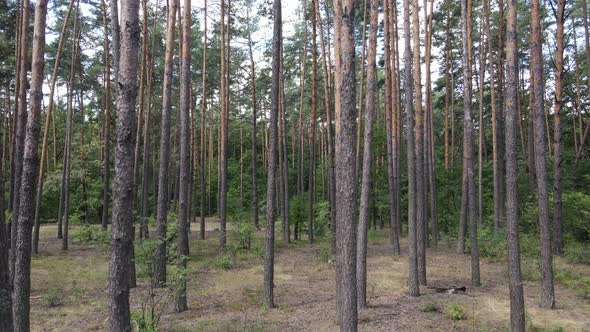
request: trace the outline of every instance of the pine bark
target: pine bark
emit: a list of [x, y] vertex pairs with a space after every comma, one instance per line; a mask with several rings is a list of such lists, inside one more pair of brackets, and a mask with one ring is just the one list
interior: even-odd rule
[[139, 17], [139, 0], [122, 1], [121, 18], [123, 29], [121, 34], [120, 59], [117, 106], [115, 162], [115, 174], [113, 188], [112, 230], [109, 269], [109, 322], [111, 331], [131, 331], [129, 300], [130, 265], [132, 261], [133, 236], [132, 232], [133, 220], [133, 211], [129, 208], [134, 197], [133, 192], [133, 170], [135, 139], [135, 126], [136, 119], [135, 108], [138, 89], [137, 82], [139, 40], [140, 36]]
[[272, 77], [271, 100], [271, 106], [269, 128], [269, 147], [267, 179], [266, 212], [267, 225], [265, 235], [264, 276], [264, 305], [269, 308], [274, 308], [274, 237], [275, 220], [276, 216], [275, 207], [277, 168], [278, 123], [279, 103], [280, 94], [279, 89], [280, 81], [279, 77], [280, 65], [280, 53], [282, 37], [282, 25], [281, 4], [281, 0], [274, 0], [273, 7], [274, 21], [273, 25], [272, 56]]
[[334, 2], [335, 42], [334, 48], [336, 63], [335, 80], [336, 148], [335, 146], [336, 168], [336, 223], [336, 280], [337, 313], [341, 331], [356, 331], [358, 322], [356, 274], [356, 236], [357, 194], [355, 145], [356, 137], [356, 97], [355, 93], [356, 81], [354, 37], [354, 20], [355, 0], [338, 0]]
[[403, 10], [404, 52], [404, 73], [405, 91], [406, 127], [408, 130], [407, 138], [408, 196], [408, 254], [409, 261], [408, 274], [408, 291], [409, 295], [415, 297], [419, 295], [417, 239], [416, 196], [416, 165], [414, 125], [413, 92], [413, 83], [412, 56], [410, 28], [410, 0], [404, 0], [403, 5]]
[[103, 0], [102, 6], [103, 10], [104, 38], [104, 59], [106, 68], [105, 69], [105, 97], [104, 106], [105, 104], [103, 135], [104, 142], [103, 175], [103, 189], [102, 210], [101, 225], [104, 230], [108, 228], [108, 223], [110, 195], [110, 122], [111, 96], [110, 91], [111, 77], [110, 56], [108, 34], [109, 36], [108, 21], [106, 11], [106, 0]]
[[533, 104], [531, 108], [534, 114], [534, 152], [535, 166], [537, 178], [538, 213], [541, 245], [541, 307], [552, 309], [555, 307], [555, 301], [553, 280], [552, 256], [550, 223], [549, 216], [549, 206], [546, 161], [547, 146], [545, 124], [544, 92], [542, 46], [542, 36], [540, 18], [540, 7], [539, 0], [532, 0], [531, 5], [531, 71], [534, 75], [533, 84], [534, 97]]
[[564, 243], [562, 227], [562, 201], [563, 181], [562, 136], [561, 113], [564, 104], [563, 95], [564, 55], [564, 35], [565, 13], [565, 0], [558, 0], [556, 11], [556, 23], [557, 21], [556, 36], [555, 73], [555, 93], [554, 116], [554, 136], [553, 141], [554, 143], [553, 174], [553, 245], [555, 254], [560, 256], [564, 254]]
[[158, 287], [162, 287], [166, 282], [167, 277], [166, 264], [166, 242], [169, 195], [170, 143], [171, 112], [173, 57], [175, 41], [176, 12], [178, 7], [178, 0], [171, 0], [169, 4], [167, 19], [166, 40], [166, 46], [164, 70], [164, 77], [162, 97], [162, 106], [159, 160], [158, 187], [156, 222], [156, 237], [159, 242], [154, 257], [154, 267], [153, 284]]
[[204, 24], [203, 39], [203, 51], [202, 74], [202, 85], [201, 108], [201, 123], [200, 142], [201, 146], [200, 157], [201, 162], [200, 173], [200, 187], [201, 191], [200, 204], [200, 238], [205, 240], [205, 222], [206, 200], [207, 195], [205, 174], [206, 162], [206, 128], [207, 106], [206, 90], [207, 86], [206, 84], [207, 62], [207, 9], [207, 0], [204, 0], [204, 9], [203, 20]]
[[413, 66], [414, 75], [413, 78], [415, 122], [415, 145], [416, 175], [416, 231], [418, 274], [418, 278], [421, 285], [426, 285], [426, 235], [427, 235], [424, 175], [424, 124], [422, 104], [421, 72], [420, 45], [420, 33], [419, 4], [418, 0], [413, 0], [412, 22]]
[[312, 85], [311, 108], [311, 134], [309, 168], [309, 186], [308, 227], [308, 241], [310, 244], [314, 242], [314, 205], [316, 186], [316, 140], [317, 108], [317, 36], [316, 11], [315, 0], [312, 0], [312, 11], [311, 15], [312, 33]]
[[479, 253], [478, 249], [477, 226], [475, 199], [474, 162], [473, 123], [471, 111], [472, 105], [472, 83], [471, 79], [472, 75], [472, 0], [462, 0], [461, 4], [462, 12], [463, 59], [464, 95], [464, 130], [463, 167], [465, 176], [462, 196], [467, 198], [467, 210], [469, 219], [471, 264], [471, 280], [472, 286], [476, 287], [480, 286]]
[[525, 332], [525, 312], [520, 259], [520, 253], [518, 229], [518, 168], [517, 159], [518, 155], [517, 138], [517, 132], [518, 116], [517, 112], [518, 76], [517, 11], [518, 5], [517, 0], [508, 0], [507, 17], [506, 58], [506, 87], [505, 91], [506, 139], [506, 214], [507, 218], [506, 229], [507, 237], [506, 242], [508, 255], [508, 262], [511, 316], [511, 331]]
[[40, 213], [42, 201], [43, 183], [46, 164], [48, 158], [47, 154], [49, 134], [49, 130], [51, 122], [51, 118], [54, 111], [54, 97], [59, 65], [65, 39], [65, 32], [73, 6], [75, 0], [70, 0], [62, 28], [56, 54], [52, 77], [50, 83], [49, 104], [47, 110], [45, 121], [45, 125], [43, 133], [43, 141], [41, 149], [40, 167], [37, 182], [37, 186], [35, 206], [34, 228], [33, 241], [33, 254], [38, 254], [38, 248], [40, 225]]
[[190, 53], [191, 45], [190, 31], [191, 25], [191, 0], [183, 0], [183, 7], [182, 36], [182, 50], [180, 60], [181, 73], [180, 82], [180, 155], [179, 208], [177, 229], [178, 243], [178, 255], [177, 260], [178, 268], [183, 276], [179, 282], [177, 289], [175, 308], [177, 312], [182, 312], [188, 310], [187, 293], [186, 289], [187, 285], [186, 277], [182, 271], [186, 271], [189, 254], [189, 247], [188, 224], [190, 223], [189, 212], [189, 188], [190, 178], [192, 173], [190, 169], [190, 103], [190, 65], [191, 57]]
[[[15, 258], [13, 290], [13, 331], [20, 332], [30, 331], [30, 307], [31, 273], [32, 230], [34, 215], [34, 199], [37, 173], [39, 168], [38, 153], [41, 114], [43, 94], [45, 35], [47, 8], [47, 0], [37, 0], [35, 9], [30, 89], [30, 112], [25, 112], [25, 108], [20, 109], [23, 113], [27, 114], [26, 129], [24, 140], [22, 170], [22, 182], [18, 183], [20, 194], [19, 211], [17, 223], [12, 225], [17, 228], [16, 241], [16, 246], [12, 249], [15, 253]], [[28, 34], [28, 24], [24, 24], [23, 36]], [[23, 16], [28, 19], [28, 14]], [[27, 1], [24, 7], [28, 7]], [[28, 12], [28, 8], [24, 10]]]
[[[358, 305], [361, 309], [367, 307], [367, 238], [370, 214], [370, 198], [372, 183], [371, 175], [372, 167], [371, 145], [373, 137], [373, 116], [375, 109], [375, 97], [377, 88], [376, 73], [376, 54], [378, 22], [378, 0], [370, 0], [370, 26], [368, 52], [366, 102], [364, 117], [363, 160], [360, 206], [357, 247], [357, 283]], [[392, 219], [392, 227], [395, 227]], [[393, 209], [392, 205], [389, 209]]]

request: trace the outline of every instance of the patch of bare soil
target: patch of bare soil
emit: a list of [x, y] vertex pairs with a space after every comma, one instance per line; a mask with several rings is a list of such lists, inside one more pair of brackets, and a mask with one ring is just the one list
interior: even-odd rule
[[[335, 273], [333, 263], [320, 260], [321, 245], [311, 245], [300, 243], [287, 245], [281, 244], [277, 250], [275, 273], [275, 296], [276, 308], [268, 309], [262, 307], [262, 258], [255, 255], [235, 259], [235, 268], [226, 271], [211, 263], [217, 255], [217, 231], [207, 231], [208, 240], [198, 240], [196, 231], [191, 234], [191, 260], [188, 273], [189, 311], [174, 314], [173, 306], [167, 305], [161, 319], [161, 331], [334, 331], [338, 329], [335, 319]], [[482, 288], [470, 287], [470, 269], [469, 256], [455, 254], [450, 243], [443, 243], [435, 250], [429, 249], [427, 265], [429, 286], [442, 288], [466, 286], [465, 292], [438, 292], [434, 289], [421, 285], [421, 296], [416, 298], [408, 296], [406, 291], [407, 257], [405, 250], [399, 257], [394, 257], [386, 240], [370, 243], [368, 266], [368, 291], [369, 307], [360, 311], [359, 330], [365, 331], [505, 331], [509, 325], [509, 303], [506, 267], [504, 262], [481, 261]], [[49, 319], [47, 315], [33, 316], [34, 330], [76, 331], [106, 330], [106, 274], [108, 263], [104, 255], [93, 263], [101, 276], [103, 284], [97, 280], [90, 283], [87, 290], [93, 297], [80, 304], [69, 304], [47, 309], [40, 301], [33, 302], [33, 313], [54, 310], [60, 319]], [[544, 328], [560, 327], [567, 331], [590, 331], [590, 303], [576, 295], [573, 290], [556, 285], [557, 310], [547, 310], [539, 307], [540, 287], [538, 282], [525, 282], [527, 316], [535, 327]], [[146, 296], [147, 282], [139, 281], [139, 287], [132, 292], [132, 307], [137, 310]], [[462, 311], [462, 320], [452, 320], [450, 312], [451, 308]], [[42, 280], [36, 279], [32, 288], [39, 288]], [[78, 285], [85, 286], [82, 278]], [[264, 234], [258, 231], [257, 238]]]

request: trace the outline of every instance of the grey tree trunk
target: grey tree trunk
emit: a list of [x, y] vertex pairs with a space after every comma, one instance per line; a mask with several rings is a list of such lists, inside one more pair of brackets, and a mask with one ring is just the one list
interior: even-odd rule
[[[189, 247], [188, 224], [190, 223], [189, 214], [189, 207], [190, 203], [189, 194], [189, 186], [190, 178], [192, 173], [190, 167], [190, 151], [189, 147], [190, 141], [190, 107], [191, 103], [190, 99], [190, 65], [191, 57], [190, 53], [191, 45], [190, 31], [191, 23], [191, 0], [183, 0], [183, 7], [182, 36], [182, 50], [180, 62], [181, 71], [180, 84], [180, 157], [179, 205], [178, 222], [178, 259], [177, 263], [180, 271], [185, 271], [187, 267], [187, 261], [190, 254]], [[180, 283], [177, 287], [176, 304], [175, 308], [177, 312], [182, 312], [188, 309], [186, 289], [187, 285], [185, 273], [181, 272], [184, 277], [181, 277]]]
[[[101, 226], [105, 231], [108, 226], [110, 181], [110, 121], [111, 98], [110, 89], [110, 57], [108, 35], [108, 24], [106, 2], [103, 0], [102, 6], [103, 10], [104, 38], [104, 59], [106, 68], [105, 69], [105, 91], [104, 102], [105, 106], [104, 117], [104, 148], [103, 171], [103, 193]], [[60, 231], [61, 227], [57, 230]]]
[[480, 286], [479, 253], [478, 248], [476, 211], [475, 200], [474, 160], [474, 146], [473, 121], [471, 117], [472, 99], [472, 0], [464, 0], [461, 2], [462, 16], [463, 56], [463, 70], [464, 80], [464, 126], [463, 171], [466, 177], [465, 181], [467, 185], [463, 185], [463, 190], [462, 197], [467, 197], [467, 210], [469, 218], [471, 265], [471, 280], [472, 286], [476, 287]]
[[518, 171], [517, 158], [518, 154], [517, 137], [518, 116], [517, 111], [518, 78], [517, 13], [518, 4], [517, 0], [508, 0], [507, 19], [506, 62], [505, 114], [506, 162], [506, 211], [507, 221], [506, 228], [507, 236], [508, 266], [511, 314], [511, 331], [525, 332], [525, 317], [524, 300], [520, 261], [520, 253], [518, 231]]
[[[22, 180], [19, 184], [20, 197], [19, 208], [19, 217], [13, 226], [17, 228], [16, 241], [17, 245], [11, 249], [15, 252], [15, 258], [13, 292], [13, 306], [14, 320], [13, 331], [20, 332], [26, 332], [30, 330], [30, 322], [29, 318], [30, 310], [31, 267], [32, 230], [34, 215], [34, 199], [36, 184], [36, 178], [39, 164], [37, 151], [39, 143], [40, 123], [43, 95], [45, 36], [47, 5], [47, 0], [38, 0], [36, 3], [34, 25], [30, 89], [30, 111], [26, 112], [25, 107], [20, 110], [27, 115], [26, 130], [24, 144], [22, 170]], [[24, 7], [29, 7], [27, 2]], [[11, 324], [9, 318], [7, 324]], [[28, 27], [28, 23], [23, 26]]]
[[403, 5], [403, 10], [404, 52], [404, 73], [405, 91], [406, 127], [408, 130], [407, 138], [408, 190], [408, 256], [409, 260], [408, 275], [408, 291], [410, 296], [419, 296], [418, 267], [417, 257], [416, 210], [416, 167], [414, 133], [413, 86], [412, 56], [410, 28], [410, 0], [404, 0]]
[[280, 53], [282, 38], [282, 25], [281, 4], [281, 0], [274, 0], [273, 7], [274, 16], [272, 50], [273, 50], [272, 61], [272, 77], [271, 106], [269, 128], [269, 140], [268, 161], [266, 207], [266, 213], [267, 225], [265, 235], [264, 278], [264, 303], [267, 308], [274, 308], [274, 230], [276, 214], [275, 209], [276, 184], [277, 172], [278, 117], [279, 105], [279, 89]]
[[557, 21], [556, 38], [555, 73], [555, 94], [554, 117], [554, 134], [553, 185], [553, 245], [555, 254], [562, 256], [564, 253], [564, 243], [562, 227], [562, 200], [563, 180], [562, 138], [561, 117], [561, 111], [564, 105], [563, 94], [564, 58], [564, 35], [565, 13], [565, 0], [559, 0], [557, 3], [557, 8], [556, 23]]
[[[23, 155], [25, 140], [25, 129], [27, 118], [27, 70], [27, 62], [29, 31], [29, 1], [22, 1], [22, 8], [20, 34], [20, 56], [17, 80], [19, 82], [18, 91], [18, 109], [15, 113], [15, 128], [13, 158], [13, 168], [11, 174], [12, 187], [11, 204], [13, 212], [11, 226], [11, 248], [16, 248], [17, 242], [17, 233], [19, 221], [20, 188], [21, 184], [23, 165]], [[13, 280], [15, 277], [15, 272], [16, 250], [10, 250], [10, 259], [12, 275]], [[19, 327], [15, 320], [15, 328]]]
[[424, 178], [424, 126], [422, 104], [421, 72], [420, 49], [420, 33], [419, 4], [418, 0], [413, 0], [412, 22], [413, 52], [414, 105], [415, 119], [415, 140], [416, 204], [416, 232], [417, 252], [418, 278], [421, 285], [426, 285], [426, 237], [427, 233], [426, 216], [426, 208]]
[[540, 20], [540, 9], [539, 0], [531, 0], [531, 71], [533, 74], [533, 90], [535, 95], [531, 109], [534, 114], [534, 152], [535, 166], [537, 178], [538, 210], [541, 250], [541, 307], [553, 309], [555, 305], [552, 264], [551, 231], [549, 216], [549, 206], [546, 161], [547, 146], [545, 124], [544, 93], [542, 46], [542, 36]]
[[158, 287], [162, 287], [166, 282], [166, 244], [167, 222], [169, 195], [168, 191], [169, 183], [170, 140], [171, 112], [173, 56], [175, 42], [174, 35], [176, 23], [176, 13], [178, 6], [178, 0], [171, 0], [169, 4], [167, 20], [166, 43], [162, 105], [159, 162], [158, 187], [156, 222], [156, 236], [159, 242], [154, 257], [154, 267], [153, 284]]
[[336, 176], [337, 180], [336, 187], [336, 250], [336, 283], [337, 313], [341, 331], [356, 331], [358, 322], [356, 275], [356, 231], [357, 201], [356, 164], [355, 148], [356, 144], [356, 84], [354, 26], [354, 20], [355, 0], [338, 0], [334, 2], [335, 41], [334, 48], [336, 61], [335, 66], [335, 94], [336, 133], [335, 138]]
[[135, 106], [138, 89], [137, 82], [139, 40], [140, 36], [139, 17], [139, 0], [122, 1], [121, 16], [122, 25], [126, 28], [121, 33], [120, 61], [118, 87], [115, 159], [115, 174], [113, 190], [112, 229], [109, 269], [109, 323], [111, 331], [130, 331], [132, 327], [130, 321], [129, 295], [130, 265], [132, 261], [132, 254], [133, 236], [132, 232], [133, 220], [133, 211], [128, 207], [132, 206], [133, 194], [133, 171], [136, 121]]
[[207, 45], [207, 0], [204, 0], [204, 11], [203, 18], [204, 22], [203, 41], [203, 52], [202, 75], [202, 89], [201, 112], [201, 131], [200, 135], [201, 149], [200, 161], [201, 159], [200, 176], [200, 185], [201, 189], [200, 206], [200, 238], [205, 240], [205, 221], [206, 197], [207, 193], [206, 188], [205, 170], [206, 160], [206, 114], [207, 110], [206, 91], [206, 77]]
[[[377, 41], [378, 19], [378, 0], [370, 0], [370, 26], [368, 50], [367, 79], [365, 118], [363, 154], [362, 181], [358, 230], [357, 251], [357, 282], [358, 304], [361, 309], [367, 307], [367, 237], [370, 214], [370, 204], [372, 161], [371, 150], [373, 135], [373, 115], [375, 108], [375, 97], [377, 88], [376, 75], [376, 55]], [[392, 219], [392, 227], [395, 227]]]

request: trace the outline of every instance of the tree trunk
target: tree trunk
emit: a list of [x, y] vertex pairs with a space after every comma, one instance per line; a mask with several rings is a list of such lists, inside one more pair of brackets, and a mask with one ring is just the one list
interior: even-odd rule
[[267, 226], [265, 234], [264, 276], [264, 305], [269, 308], [274, 308], [274, 230], [276, 214], [275, 211], [275, 204], [277, 160], [277, 143], [279, 100], [280, 95], [279, 88], [280, 82], [279, 78], [280, 64], [280, 53], [282, 38], [282, 27], [281, 4], [281, 0], [274, 0], [273, 7], [274, 21], [273, 25], [272, 58], [272, 79], [271, 102], [269, 136], [269, 152], [267, 180], [266, 212]]
[[200, 139], [201, 147], [200, 156], [201, 160], [200, 175], [200, 187], [201, 191], [200, 204], [200, 238], [204, 240], [205, 238], [205, 221], [206, 199], [207, 192], [206, 187], [205, 171], [206, 165], [206, 124], [207, 108], [206, 93], [207, 53], [207, 0], [204, 0], [204, 11], [203, 18], [204, 22], [203, 41], [203, 51], [202, 74], [201, 119], [201, 128]]
[[524, 300], [520, 262], [520, 254], [518, 230], [518, 171], [517, 158], [518, 154], [517, 139], [517, 112], [518, 76], [517, 11], [518, 5], [516, 0], [508, 0], [507, 19], [506, 64], [506, 97], [505, 101], [506, 129], [506, 194], [506, 214], [507, 218], [506, 229], [507, 237], [506, 242], [507, 248], [511, 314], [511, 331], [525, 332], [525, 313]]
[[426, 285], [426, 236], [427, 232], [426, 225], [426, 215], [424, 185], [424, 125], [422, 105], [421, 70], [420, 50], [419, 5], [418, 0], [413, 0], [412, 23], [413, 51], [413, 68], [414, 74], [413, 78], [415, 120], [415, 139], [416, 179], [416, 231], [418, 274], [418, 278], [421, 285]]
[[336, 221], [340, 224], [336, 225], [336, 283], [337, 313], [341, 331], [356, 331], [358, 322], [356, 275], [356, 236], [357, 194], [355, 149], [356, 133], [356, 100], [355, 91], [356, 81], [354, 41], [354, 18], [355, 0], [338, 0], [334, 2], [335, 42], [334, 48], [336, 63], [335, 79], [336, 149], [336, 176], [338, 180], [336, 184]]
[[312, 32], [312, 86], [311, 109], [311, 140], [310, 144], [309, 177], [309, 188], [308, 227], [308, 241], [310, 244], [314, 242], [314, 203], [316, 187], [316, 141], [317, 106], [317, 37], [316, 12], [315, 0], [312, 0], [312, 12], [311, 16]]
[[564, 55], [564, 35], [565, 13], [565, 0], [558, 0], [557, 5], [557, 16], [556, 14], [557, 30], [555, 64], [555, 94], [554, 117], [554, 137], [553, 182], [553, 237], [555, 254], [562, 256], [564, 253], [564, 242], [562, 228], [562, 190], [563, 184], [562, 179], [563, 175], [562, 144], [561, 112], [564, 103], [563, 96]]
[[109, 322], [111, 331], [131, 331], [129, 300], [129, 268], [132, 258], [133, 235], [132, 230], [133, 212], [129, 207], [134, 196], [132, 192], [135, 137], [134, 133], [136, 117], [135, 110], [137, 91], [137, 67], [140, 32], [139, 23], [139, 0], [122, 1], [121, 16], [124, 28], [121, 35], [119, 79], [118, 86], [115, 161], [115, 174], [113, 190], [112, 232], [109, 267]]
[[[20, 33], [20, 55], [17, 79], [19, 83], [18, 90], [18, 109], [15, 113], [15, 128], [13, 158], [13, 166], [11, 174], [12, 188], [12, 210], [11, 245], [10, 258], [12, 275], [12, 279], [15, 279], [15, 266], [16, 256], [17, 236], [17, 232], [19, 223], [20, 203], [20, 191], [23, 167], [23, 157], [25, 141], [25, 128], [27, 120], [27, 68], [29, 29], [29, 2], [23, 0]], [[19, 321], [14, 320], [15, 329], [19, 329]], [[14, 306], [18, 308], [16, 298]]]
[[[19, 182], [20, 200], [19, 205], [19, 217], [13, 226], [17, 228], [16, 237], [17, 245], [11, 248], [15, 253], [15, 258], [13, 292], [13, 306], [14, 320], [13, 331], [25, 332], [30, 330], [30, 307], [32, 230], [34, 215], [34, 195], [39, 162], [37, 153], [39, 142], [40, 123], [43, 93], [45, 39], [46, 18], [47, 10], [47, 0], [37, 0], [35, 10], [30, 89], [30, 111], [26, 112], [24, 107], [19, 110], [27, 115], [26, 128], [26, 134], [24, 138], [24, 144], [22, 168], [22, 182]], [[28, 2], [26, 2], [24, 19], [23, 40], [27, 42], [28, 28]], [[22, 43], [26, 50], [26, 43]], [[24, 60], [22, 65], [26, 67]]]
[[188, 224], [190, 223], [189, 214], [189, 186], [190, 178], [192, 173], [190, 169], [189, 133], [190, 127], [190, 65], [191, 57], [190, 53], [191, 45], [191, 0], [183, 0], [183, 7], [182, 36], [182, 51], [180, 59], [181, 74], [180, 83], [180, 166], [179, 196], [178, 235], [178, 259], [177, 264], [182, 276], [177, 287], [176, 302], [175, 308], [177, 312], [182, 312], [188, 309], [186, 288], [187, 284], [185, 273], [187, 266], [187, 262], [190, 254], [189, 247]]
[[52, 77], [50, 84], [49, 103], [45, 121], [45, 125], [43, 133], [43, 141], [41, 149], [41, 153], [39, 173], [37, 181], [37, 186], [35, 206], [34, 228], [33, 241], [33, 254], [38, 254], [38, 248], [40, 225], [40, 213], [42, 201], [43, 183], [43, 179], [45, 171], [47, 157], [47, 153], [49, 133], [49, 129], [51, 122], [51, 117], [54, 111], [54, 101], [55, 87], [57, 79], [58, 70], [65, 39], [66, 29], [74, 2], [74, 0], [70, 0], [64, 21], [61, 31], [56, 54]]
[[412, 68], [412, 56], [410, 26], [410, 0], [404, 0], [403, 5], [403, 22], [404, 40], [404, 76], [405, 90], [406, 128], [408, 128], [407, 142], [408, 186], [408, 255], [409, 259], [408, 276], [408, 289], [409, 295], [414, 297], [419, 296], [417, 245], [416, 194], [416, 163], [414, 125], [413, 94], [414, 93], [412, 84], [414, 74]]
[[172, 92], [172, 81], [173, 57], [175, 41], [174, 34], [176, 22], [176, 13], [178, 6], [178, 0], [171, 0], [169, 4], [167, 19], [166, 38], [166, 46], [164, 70], [164, 77], [162, 97], [162, 108], [160, 142], [159, 161], [158, 188], [156, 220], [156, 236], [159, 242], [154, 257], [154, 273], [152, 283], [157, 287], [162, 287], [166, 282], [167, 277], [166, 264], [166, 245], [167, 221], [169, 198], [168, 187], [169, 185], [170, 139]]
[[221, 60], [222, 64], [221, 69], [221, 88], [222, 92], [220, 98], [222, 102], [221, 113], [220, 136], [220, 144], [219, 163], [220, 169], [219, 192], [220, 237], [220, 250], [224, 252], [226, 244], [226, 221], [227, 189], [227, 158], [229, 107], [229, 56], [230, 24], [231, 12], [230, 8], [232, 0], [228, 0], [227, 18], [227, 28], [225, 25], [225, 7], [224, 0], [221, 0]]
[[534, 156], [537, 179], [538, 213], [541, 244], [541, 307], [553, 309], [555, 305], [552, 266], [551, 233], [550, 228], [546, 162], [547, 144], [545, 137], [546, 132], [545, 129], [544, 88], [542, 58], [542, 42], [540, 18], [540, 6], [538, 0], [532, 0], [531, 5], [531, 71], [534, 76], [533, 81], [534, 100], [531, 109], [534, 113]]
[[259, 222], [258, 205], [257, 182], [257, 127], [256, 129], [257, 121], [257, 100], [256, 93], [255, 70], [255, 66], [252, 47], [251, 33], [249, 29], [248, 42], [250, 65], [251, 92], [252, 108], [252, 144], [251, 146], [252, 152], [252, 202], [253, 222], [256, 229], [260, 229]]
[[[365, 124], [363, 148], [363, 157], [362, 178], [357, 247], [357, 283], [358, 305], [361, 309], [367, 307], [367, 238], [370, 215], [370, 207], [371, 177], [372, 168], [371, 145], [373, 137], [373, 115], [375, 108], [375, 97], [377, 88], [376, 73], [376, 54], [378, 22], [378, 0], [371, 0], [370, 5], [370, 24], [367, 73], [366, 107], [364, 116]], [[392, 227], [395, 229], [393, 219], [392, 221]]]
[[104, 59], [106, 68], [105, 69], [105, 100], [104, 123], [103, 135], [104, 139], [103, 180], [103, 190], [101, 227], [106, 231], [108, 223], [110, 182], [110, 110], [111, 106], [110, 85], [110, 57], [108, 35], [108, 21], [106, 11], [106, 0], [103, 0], [103, 13], [104, 35]]
[[[9, 238], [8, 234], [10, 229], [6, 223], [5, 216], [5, 196], [0, 194], [0, 331], [13, 331], [12, 308], [12, 290], [10, 280], [9, 247]], [[2, 135], [2, 155], [0, 159], [0, 192], [5, 193], [5, 171], [7, 140], [7, 131], [9, 130], [10, 108], [10, 85], [8, 81], [6, 85], [6, 108], [1, 117]]]
[[469, 217], [471, 264], [471, 280], [472, 286], [476, 287], [480, 286], [479, 254], [478, 249], [476, 212], [475, 201], [475, 192], [473, 159], [474, 155], [473, 142], [473, 122], [471, 117], [472, 97], [472, 84], [471, 80], [472, 74], [472, 2], [469, 0], [462, 0], [461, 6], [462, 10], [463, 60], [464, 94], [464, 131], [463, 166], [465, 177], [466, 187], [464, 184], [462, 196], [467, 198], [467, 209]]

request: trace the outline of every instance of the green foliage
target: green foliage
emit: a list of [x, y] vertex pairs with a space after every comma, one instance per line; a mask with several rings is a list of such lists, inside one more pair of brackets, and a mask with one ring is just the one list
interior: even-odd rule
[[110, 233], [108, 230], [104, 230], [100, 225], [94, 225], [83, 224], [73, 229], [71, 237], [73, 241], [76, 241], [82, 244], [93, 245], [97, 246], [101, 251], [106, 252], [108, 248], [110, 241]]
[[155, 332], [159, 331], [159, 324], [158, 320], [152, 312], [141, 309], [142, 310], [132, 310], [131, 315], [132, 322], [134, 323], [136, 329], [140, 332]]
[[220, 256], [215, 260], [215, 266], [220, 269], [227, 271], [233, 269], [235, 266], [234, 257], [230, 256], [232, 255], [225, 254]]
[[325, 262], [329, 264], [332, 264], [336, 261], [332, 252], [332, 242], [331, 235], [330, 235], [321, 240], [319, 244], [319, 250], [318, 257], [320, 261]]
[[565, 192], [562, 197], [563, 201], [563, 225], [564, 233], [570, 236], [574, 239], [581, 242], [590, 242], [590, 194], [582, 192]]
[[251, 222], [240, 222], [237, 227], [237, 231], [241, 248], [246, 249], [250, 249], [252, 240], [254, 233], [254, 227]]
[[62, 291], [56, 288], [50, 288], [46, 293], [41, 296], [42, 301], [46, 307], [55, 307], [61, 305], [62, 305], [63, 294]]
[[448, 310], [448, 314], [451, 319], [457, 321], [466, 319], [466, 311], [464, 307], [462, 305], [458, 304], [451, 304], [451, 305]]

